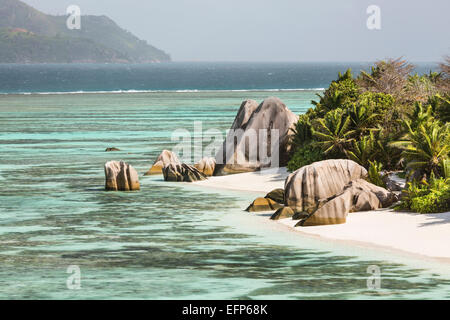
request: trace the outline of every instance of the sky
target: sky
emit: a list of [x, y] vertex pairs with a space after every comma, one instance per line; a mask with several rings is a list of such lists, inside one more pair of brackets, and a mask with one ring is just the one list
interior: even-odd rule
[[[308, 0], [113, 0], [22, 0], [28, 4], [46, 13], [53, 14], [65, 14], [68, 5], [79, 5], [82, 14], [107, 15], [125, 29], [170, 54], [174, 61], [262, 61], [273, 62], [372, 61], [390, 57], [403, 57], [413, 62], [440, 62], [443, 56], [450, 55], [450, 0]], [[380, 7], [380, 29], [369, 30], [366, 23], [370, 15], [366, 11], [371, 4]]]

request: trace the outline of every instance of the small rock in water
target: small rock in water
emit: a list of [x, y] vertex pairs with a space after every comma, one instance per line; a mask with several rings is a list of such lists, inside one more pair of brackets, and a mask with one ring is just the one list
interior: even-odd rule
[[177, 165], [181, 165], [181, 163], [176, 154], [168, 150], [163, 150], [156, 160], [155, 161], [152, 166], [145, 174], [145, 176], [159, 174], [163, 174], [163, 168], [170, 165], [170, 164]]
[[105, 152], [107, 152], [120, 151], [120, 149], [113, 147], [111, 148], [106, 148]]
[[140, 190], [140, 185], [138, 175], [135, 169], [130, 165], [122, 161], [111, 161], [106, 163], [104, 167], [105, 171], [105, 176], [106, 180], [105, 185], [105, 189], [108, 191], [129, 191]]
[[180, 165], [170, 164], [163, 169], [164, 181], [182, 182], [192, 182], [199, 181], [207, 179], [207, 176], [194, 167], [183, 163]]
[[215, 158], [209, 157], [205, 157], [202, 159], [196, 164], [193, 166], [196, 168], [201, 172], [208, 176], [212, 176], [214, 172], [215, 168], [216, 162]]

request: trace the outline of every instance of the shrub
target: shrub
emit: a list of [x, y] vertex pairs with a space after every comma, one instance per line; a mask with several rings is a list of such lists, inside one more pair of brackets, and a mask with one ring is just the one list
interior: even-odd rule
[[412, 199], [411, 210], [421, 213], [436, 213], [450, 211], [450, 189], [446, 188], [444, 191], [440, 190], [432, 190], [427, 194], [421, 197], [414, 198]]
[[[433, 121], [433, 118], [420, 121], [416, 120], [418, 123], [416, 128], [412, 126], [411, 121], [405, 120], [404, 123], [408, 131], [402, 140], [390, 143], [393, 146], [402, 149], [402, 156], [406, 163], [406, 168], [416, 176], [424, 176], [431, 177], [432, 174], [436, 176], [444, 176], [444, 169], [442, 166], [443, 162], [448, 159], [450, 148], [448, 143], [450, 134], [450, 126], [441, 124], [437, 121]], [[421, 114], [419, 114], [418, 119], [421, 119]]]
[[378, 146], [376, 145], [375, 136], [372, 131], [369, 135], [362, 137], [359, 141], [355, 140], [352, 141], [352, 148], [346, 151], [347, 158], [356, 162], [366, 168], [368, 168], [370, 164], [370, 161], [374, 159], [378, 152]]
[[305, 114], [303, 114], [299, 116], [299, 120], [296, 124], [295, 129], [293, 129], [294, 133], [294, 136], [292, 142], [294, 149], [298, 148], [310, 142], [312, 138], [312, 127], [309, 115]]
[[409, 183], [407, 189], [403, 191], [403, 197], [401, 203], [396, 209], [406, 209], [421, 213], [436, 213], [450, 211], [450, 179], [440, 178], [439, 179], [432, 176], [429, 183], [422, 181], [421, 182], [413, 181]]
[[345, 157], [345, 153], [352, 141], [351, 137], [354, 133], [354, 131], [350, 129], [351, 119], [349, 115], [346, 115], [342, 109], [338, 108], [328, 112], [324, 118], [317, 119], [314, 124], [312, 129], [313, 137], [318, 141], [313, 144], [316, 146], [320, 146], [324, 153], [329, 156], [338, 157]]
[[395, 100], [392, 95], [383, 93], [367, 91], [360, 95], [359, 103], [367, 107], [370, 111], [382, 114], [389, 110], [394, 106]]
[[368, 172], [368, 178], [367, 180], [373, 184], [374, 184], [381, 187], [386, 188], [386, 185], [383, 179], [381, 172], [383, 166], [375, 160], [374, 162], [369, 161], [370, 164]]
[[320, 161], [325, 159], [322, 151], [318, 148], [310, 144], [307, 144], [297, 149], [289, 161], [287, 166], [288, 170], [292, 172], [306, 165], [308, 165], [314, 162]]
[[423, 75], [409, 75], [414, 67], [402, 59], [392, 59], [377, 62], [370, 72], [362, 72], [355, 79], [349, 69], [343, 74], [339, 73], [338, 79], [332, 82], [320, 97], [320, 102], [311, 101], [315, 106], [301, 116], [294, 130], [295, 134], [292, 140], [290, 171], [315, 161], [334, 158], [349, 158], [369, 169], [374, 160], [386, 170], [407, 170], [409, 179], [429, 179], [432, 173], [437, 177], [447, 176], [450, 171], [449, 167], [444, 165], [445, 161], [450, 159], [450, 92], [450, 57], [441, 66], [441, 72], [433, 72]]
[[340, 108], [345, 109], [351, 107], [354, 103], [358, 101], [361, 90], [354, 80], [350, 68], [343, 74], [339, 73], [338, 79], [336, 81], [332, 81], [328, 89], [325, 90], [323, 96], [319, 95], [320, 100], [319, 102], [313, 101], [312, 102], [315, 106], [315, 112], [317, 117], [322, 117], [328, 112], [335, 109]]
[[447, 94], [443, 96], [442, 96], [438, 94], [429, 99], [428, 103], [432, 106], [432, 110], [433, 110], [437, 118], [441, 120], [443, 122], [450, 122], [450, 94]]

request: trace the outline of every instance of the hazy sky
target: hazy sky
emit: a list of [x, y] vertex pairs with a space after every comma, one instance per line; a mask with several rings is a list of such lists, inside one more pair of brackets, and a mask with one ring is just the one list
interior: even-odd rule
[[[25, 0], [25, 2], [42, 11], [53, 14], [64, 14], [68, 5], [75, 4], [81, 8], [82, 14], [107, 15], [121, 26], [141, 38], [171, 54], [174, 61], [369, 61], [387, 57], [403, 56], [412, 61], [440, 61], [443, 55], [450, 55], [450, 0], [308, 0], [96, 0]], [[381, 30], [368, 30], [365, 23], [369, 15], [366, 12], [367, 7], [373, 4], [381, 8]]]

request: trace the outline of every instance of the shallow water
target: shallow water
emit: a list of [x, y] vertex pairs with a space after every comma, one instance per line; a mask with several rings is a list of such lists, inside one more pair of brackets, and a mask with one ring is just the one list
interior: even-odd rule
[[[203, 130], [217, 128], [224, 131], [229, 127], [242, 100], [250, 97], [260, 102], [268, 92], [205, 92], [163, 93], [44, 95], [4, 95], [0, 100], [0, 298], [83, 299], [98, 298], [197, 299], [246, 298], [304, 299], [319, 298], [345, 299], [372, 298], [450, 298], [450, 276], [446, 265], [313, 239], [298, 233], [289, 232], [266, 217], [258, 217], [241, 211], [256, 194], [202, 189], [189, 185], [163, 182], [159, 176], [141, 177], [141, 191], [128, 193], [104, 192], [103, 164], [109, 160], [125, 160], [134, 166], [142, 176], [162, 149], [175, 146], [169, 137], [176, 127], [192, 131], [194, 120], [203, 122]], [[305, 112], [317, 92], [313, 91], [276, 92], [290, 109], [297, 113]], [[375, 264], [382, 269], [381, 290], [367, 289], [367, 268]], [[81, 270], [81, 290], [69, 290], [66, 285], [69, 265], [78, 265]], [[111, 153], [103, 152], [108, 147], [118, 147], [123, 151]]]

